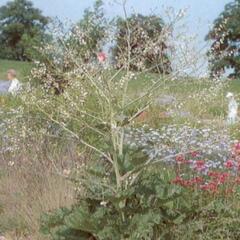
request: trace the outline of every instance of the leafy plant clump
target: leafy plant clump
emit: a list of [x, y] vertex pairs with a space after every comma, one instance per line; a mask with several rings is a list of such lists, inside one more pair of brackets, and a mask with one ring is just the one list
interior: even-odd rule
[[[184, 221], [192, 213], [189, 204], [184, 198], [187, 191], [184, 192], [180, 187], [173, 185], [162, 176], [159, 171], [145, 171], [137, 181], [132, 181], [131, 187], [117, 191], [110, 186], [104, 186], [105, 171], [101, 171], [97, 172], [96, 168], [87, 170], [91, 178], [95, 179], [96, 185], [89, 182], [80, 187], [85, 194], [79, 198], [78, 204], [70, 209], [62, 209], [52, 213], [43, 215], [41, 229], [44, 234], [51, 234], [53, 240], [68, 239], [117, 239], [158, 239], [164, 237], [168, 240], [171, 235], [171, 229]], [[111, 172], [106, 181], [111, 181], [112, 176]]]

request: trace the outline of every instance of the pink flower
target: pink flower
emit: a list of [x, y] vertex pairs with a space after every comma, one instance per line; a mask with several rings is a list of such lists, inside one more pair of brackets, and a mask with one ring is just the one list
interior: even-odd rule
[[193, 158], [197, 157], [199, 154], [197, 151], [193, 151], [190, 153]]
[[240, 150], [240, 142], [239, 142], [235, 144], [235, 148], [236, 150]]
[[236, 155], [240, 155], [240, 142], [239, 142], [234, 145], [233, 154]]
[[107, 55], [103, 52], [101, 52], [97, 54], [98, 61], [101, 63], [105, 62], [107, 58]]
[[195, 163], [195, 169], [199, 171], [201, 171], [205, 169], [205, 161], [203, 160], [197, 160]]
[[237, 165], [237, 170], [240, 171], [240, 162], [238, 160]]
[[231, 160], [230, 160], [226, 161], [227, 162], [223, 165], [227, 168], [230, 169], [234, 167], [234, 162]]
[[199, 161], [196, 161], [196, 165], [198, 168], [202, 168], [205, 164], [205, 161], [201, 160], [197, 160]]

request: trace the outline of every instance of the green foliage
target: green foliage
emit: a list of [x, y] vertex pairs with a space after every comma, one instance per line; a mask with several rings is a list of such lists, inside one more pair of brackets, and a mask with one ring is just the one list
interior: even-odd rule
[[[193, 240], [197, 239], [212, 240], [218, 240], [223, 239], [232, 240], [236, 240], [240, 238], [239, 223], [240, 225], [239, 216], [239, 207], [236, 205], [229, 204], [229, 201], [225, 199], [215, 199], [203, 208], [202, 209], [197, 216], [194, 217], [192, 221], [187, 222], [180, 225], [178, 227], [173, 234], [175, 240]], [[232, 203], [236, 202], [240, 199], [236, 199]]]
[[0, 58], [15, 60], [29, 60], [33, 52], [34, 46], [38, 46], [42, 40], [46, 37], [45, 28], [49, 21], [47, 17], [43, 16], [40, 10], [36, 8], [34, 8], [32, 2], [27, 0], [15, 0], [8, 3], [0, 8], [0, 41], [1, 47], [0, 54]]
[[67, 239], [94, 239], [114, 240], [129, 239], [155, 239], [168, 233], [173, 226], [180, 223], [185, 219], [185, 215], [179, 210], [178, 201], [182, 198], [181, 189], [166, 182], [162, 178], [158, 173], [145, 172], [129, 189], [123, 189], [115, 193], [103, 189], [102, 183], [96, 184], [86, 191], [86, 196], [79, 199], [79, 203], [70, 210], [58, 210], [49, 215], [45, 215], [42, 219], [42, 230], [44, 233], [51, 234], [54, 240]]
[[[76, 239], [88, 239], [111, 240], [134, 239], [153, 240], [161, 238], [164, 239], [172, 239], [171, 231], [190, 217], [197, 209], [194, 201], [190, 202], [187, 196], [189, 192], [175, 185], [172, 185], [170, 181], [172, 175], [171, 172], [156, 170], [152, 168], [144, 170], [132, 178], [127, 178], [121, 190], [116, 188], [116, 182], [114, 176], [114, 170], [110, 164], [105, 163], [101, 160], [97, 161], [95, 160], [88, 165], [84, 170], [82, 169], [72, 177], [80, 190], [78, 200], [78, 204], [69, 209], [61, 209], [49, 214], [45, 214], [42, 219], [42, 225], [41, 229], [43, 233], [51, 235], [53, 240]], [[119, 166], [121, 174], [127, 173], [137, 168], [141, 169], [143, 164], [146, 160], [146, 156], [140, 154], [136, 151], [125, 148], [123, 156], [118, 159]]]
[[223, 73], [227, 69], [231, 68], [234, 72], [230, 76], [236, 77], [240, 75], [240, 58], [239, 51], [240, 29], [240, 0], [234, 0], [234, 1], [226, 5], [224, 11], [220, 15], [215, 21], [212, 29], [206, 37], [207, 40], [211, 40], [213, 41], [210, 52], [209, 50], [211, 69], [213, 74], [219, 74]]
[[115, 61], [118, 68], [123, 67], [129, 61], [129, 57], [131, 58], [130, 69], [135, 70], [139, 70], [150, 69], [151, 72], [164, 73], [169, 73], [171, 70], [171, 65], [170, 61], [166, 52], [167, 48], [166, 41], [166, 37], [163, 32], [164, 24], [163, 20], [159, 17], [154, 15], [146, 16], [139, 14], [136, 15], [132, 15], [128, 18], [126, 20], [119, 17], [116, 24], [117, 26], [116, 40], [116, 44], [113, 48], [113, 56]]

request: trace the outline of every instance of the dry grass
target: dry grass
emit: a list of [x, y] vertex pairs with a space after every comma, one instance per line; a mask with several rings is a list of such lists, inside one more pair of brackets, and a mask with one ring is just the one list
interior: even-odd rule
[[43, 213], [65, 206], [68, 207], [72, 205], [74, 201], [74, 189], [72, 184], [63, 177], [59, 175], [49, 167], [48, 158], [44, 165], [43, 162], [42, 156], [36, 157], [25, 156], [21, 155], [12, 159], [15, 164], [11, 166], [2, 160], [2, 164], [1, 169], [2, 175], [0, 179], [0, 204], [1, 208], [0, 221], [0, 231], [3, 232], [7, 239], [26, 239], [39, 240], [46, 239], [46, 236], [42, 237], [39, 233], [39, 219]]

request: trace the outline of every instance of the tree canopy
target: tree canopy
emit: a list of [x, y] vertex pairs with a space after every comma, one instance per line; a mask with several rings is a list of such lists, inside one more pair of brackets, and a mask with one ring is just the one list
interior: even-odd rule
[[24, 61], [29, 60], [29, 55], [34, 46], [39, 44], [45, 36], [45, 30], [46, 26], [49, 22], [49, 18], [44, 16], [40, 10], [34, 7], [32, 2], [27, 0], [16, 0], [8, 2], [5, 6], [0, 7], [0, 43], [1, 47], [0, 52], [0, 58], [7, 59], [20, 60]]
[[171, 64], [167, 54], [167, 47], [166, 42], [167, 40], [163, 32], [164, 24], [163, 20], [159, 17], [154, 15], [146, 16], [139, 14], [132, 14], [128, 19], [118, 18], [116, 26], [117, 27], [116, 36], [116, 44], [113, 48], [113, 56], [116, 63], [117, 67], [122, 67], [127, 62], [129, 57], [131, 58], [131, 62], [130, 67], [133, 70], [141, 70], [149, 69], [153, 72], [169, 73], [171, 70]]
[[240, 76], [240, 15], [240, 0], [236, 0], [226, 5], [224, 11], [220, 15], [215, 21], [213, 27], [206, 37], [206, 40], [212, 40], [211, 48], [209, 51], [209, 55], [210, 69], [212, 73], [219, 75], [223, 73], [228, 69], [232, 70], [231, 76], [238, 77]]
[[96, 58], [96, 52], [101, 50], [102, 47], [107, 36], [107, 21], [105, 17], [103, 6], [104, 5], [102, 0], [96, 0], [94, 4], [93, 8], [87, 8], [84, 12], [84, 14], [82, 18], [76, 25], [72, 30], [73, 32], [73, 36], [70, 40], [71, 45], [76, 47], [80, 57], [85, 61], [88, 61]]

